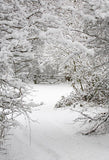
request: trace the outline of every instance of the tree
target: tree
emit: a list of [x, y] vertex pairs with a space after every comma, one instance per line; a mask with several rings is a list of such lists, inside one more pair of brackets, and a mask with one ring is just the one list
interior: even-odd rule
[[84, 1], [84, 6], [83, 4], [84, 9], [83, 10], [85, 15], [84, 18], [84, 28], [83, 32], [88, 36], [87, 42], [86, 40], [87, 46], [89, 48], [93, 48], [94, 52], [93, 56], [92, 54], [92, 59], [91, 68], [92, 66], [91, 74], [91, 78], [89, 82], [88, 81], [87, 89], [89, 89], [90, 95], [90, 99], [97, 100], [97, 97], [100, 104], [101, 103], [105, 101], [106, 103], [108, 102], [109, 94], [108, 92], [109, 88], [108, 79], [109, 81], [108, 70], [109, 55], [108, 53], [109, 41], [108, 34], [109, 36], [108, 21], [108, 16], [107, 12], [108, 6], [109, 1], [97, 1], [96, 3], [93, 1], [89, 1], [91, 2]]
[[[69, 54], [69, 55], [66, 62], [72, 61], [72, 65], [70, 65], [66, 68], [69, 68], [69, 66], [72, 66], [72, 73], [71, 71], [73, 83], [72, 84], [78, 93], [80, 93], [79, 92], [81, 88], [82, 93], [80, 94], [82, 98], [88, 101], [94, 101], [97, 103], [107, 103], [109, 95], [108, 91], [109, 86], [108, 81], [109, 78], [108, 73], [108, 64], [109, 60], [108, 47], [109, 46], [108, 41], [108, 37], [109, 31], [107, 26], [108, 22], [107, 23], [108, 18], [107, 11], [108, 1], [97, 1], [95, 4], [95, 1], [89, 1], [91, 2], [85, 1], [81, 1], [80, 0], [81, 4], [79, 7], [78, 14], [80, 14], [83, 27], [76, 29], [74, 27], [73, 31], [76, 32], [80, 33], [79, 41], [73, 44], [76, 44], [75, 50], [76, 54]], [[77, 89], [75, 85], [75, 84], [79, 84], [81, 86]], [[75, 4], [76, 5], [78, 4], [78, 0]]]
[[29, 108], [22, 103], [23, 89], [22, 90], [24, 83], [23, 85], [20, 79], [20, 78], [24, 77], [25, 72], [28, 72], [32, 58], [31, 48], [31, 43], [27, 40], [28, 34], [28, 29], [27, 22], [25, 18], [25, 14], [23, 6], [21, 4], [22, 1], [13, 0], [9, 1], [10, 0], [4, 0], [6, 1], [1, 1], [1, 11], [0, 15], [1, 33], [0, 31], [1, 37], [1, 41], [0, 48], [1, 46], [0, 55], [0, 138], [2, 138], [7, 134], [7, 130], [11, 128], [10, 127], [14, 125], [14, 121], [16, 116], [20, 114], [27, 114], [30, 110], [30, 108]]
[[[76, 50], [74, 51], [77, 51], [75, 55], [70, 53], [68, 57], [66, 58], [65, 63], [68, 67], [67, 68], [71, 67], [72, 69], [71, 75], [72, 79], [72, 85], [74, 88], [76, 92], [75, 94], [71, 94], [68, 98], [62, 98], [62, 100], [55, 106], [60, 107], [64, 104], [65, 105], [70, 105], [78, 101], [86, 101], [87, 103], [91, 102], [95, 105], [101, 106], [99, 105], [101, 105], [107, 108], [109, 104], [109, 69], [108, 71], [109, 65], [109, 55], [108, 51], [109, 43], [109, 31], [108, 22], [109, 18], [108, 14], [109, 4], [108, 0], [104, 1], [98, 1], [96, 2], [92, 0], [90, 1], [83, 0], [85, 1], [74, 1], [75, 5], [76, 5], [80, 2], [78, 13], [80, 15], [81, 19], [82, 27], [78, 28], [73, 28], [73, 32], [77, 32], [81, 35], [76, 43]], [[84, 134], [90, 134], [94, 132], [104, 125], [106, 128], [109, 118], [109, 113], [107, 110], [106, 112], [99, 115], [95, 115], [97, 116], [93, 118], [90, 117], [88, 118], [88, 115], [84, 115], [86, 118], [90, 119], [90, 121], [95, 122], [93, 127], [88, 131]], [[69, 64], [72, 62], [72, 65]], [[82, 115], [84, 114], [83, 112]]]

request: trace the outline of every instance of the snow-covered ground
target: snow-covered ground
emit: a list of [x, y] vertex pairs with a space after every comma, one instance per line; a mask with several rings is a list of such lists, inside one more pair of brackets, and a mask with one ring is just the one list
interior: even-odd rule
[[13, 134], [12, 139], [8, 142], [11, 144], [7, 147], [8, 149], [8, 153], [6, 156], [6, 160], [109, 160], [109, 135], [93, 136], [84, 136], [79, 133], [81, 129], [79, 125], [72, 122], [78, 115], [79, 113], [73, 112], [69, 109], [58, 109], [54, 108], [54, 106], [61, 96], [68, 95], [73, 89], [67, 84], [50, 85], [44, 84], [39, 85], [31, 85], [28, 90], [28, 91], [24, 100], [31, 105], [43, 102], [43, 105], [36, 107], [31, 115], [32, 120], [29, 126], [27, 120], [21, 117], [17, 120], [22, 124], [16, 128], [12, 130]]

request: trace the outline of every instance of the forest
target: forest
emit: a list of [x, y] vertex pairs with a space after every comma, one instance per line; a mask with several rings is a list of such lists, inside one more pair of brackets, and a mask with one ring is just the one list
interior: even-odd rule
[[[0, 0], [0, 154], [1, 160], [41, 160], [45, 158], [45, 160], [73, 160], [73, 158], [76, 160], [84, 160], [88, 159], [88, 155], [79, 158], [75, 149], [74, 154], [70, 151], [73, 146], [70, 144], [61, 151], [60, 148], [65, 145], [63, 141], [65, 141], [64, 133], [69, 134], [68, 138], [73, 136], [75, 132], [70, 135], [72, 131], [70, 127], [74, 127], [77, 132], [82, 133], [77, 137], [83, 145], [82, 140], [86, 138], [87, 143], [91, 141], [87, 140], [87, 136], [92, 136], [99, 135], [98, 143], [105, 146], [106, 143], [107, 148], [103, 148], [105, 157], [100, 156], [100, 152], [97, 150], [97, 146], [95, 147], [97, 152], [94, 157], [90, 157], [90, 160], [107, 160], [108, 158], [109, 145], [106, 141], [109, 137], [109, 0], [27, 0]], [[11, 139], [11, 133], [14, 134], [14, 130], [18, 129], [20, 125], [29, 126], [31, 132], [36, 131], [36, 137], [40, 134], [39, 139], [45, 139], [49, 136], [55, 137], [56, 141], [60, 140], [59, 143], [53, 143], [49, 144], [50, 139], [44, 143], [37, 141], [35, 145], [39, 143], [39, 152], [37, 151], [33, 153], [34, 147], [25, 150], [24, 152], [30, 152], [30, 157], [25, 157], [23, 151], [21, 156], [17, 156], [21, 153], [17, 145], [11, 148], [16, 147], [16, 156], [12, 154], [12, 151], [8, 151], [6, 145]], [[37, 124], [32, 124], [34, 117], [39, 119], [42, 122], [41, 127], [33, 129]], [[57, 130], [53, 126], [56, 122], [61, 124], [58, 127], [62, 129], [58, 134]], [[66, 131], [67, 132], [63, 133], [65, 121], [69, 123], [74, 123], [69, 127], [65, 127]], [[53, 133], [48, 133], [49, 129], [49, 121], [54, 122], [51, 126]], [[45, 137], [39, 133], [43, 130], [43, 132], [47, 132]], [[63, 134], [63, 140], [61, 145], [61, 138], [60, 134]], [[56, 145], [58, 147], [51, 149], [52, 145]], [[28, 131], [24, 131], [31, 134], [30, 140], [33, 134]], [[26, 119], [27, 125], [22, 119]], [[66, 153], [69, 147], [68, 156]], [[103, 134], [105, 138], [100, 138]], [[74, 142], [76, 148], [76, 139]], [[24, 138], [25, 142], [29, 141]], [[39, 158], [35, 158], [38, 154]], [[44, 152], [41, 152], [43, 147]], [[80, 139], [81, 135], [84, 137]], [[82, 155], [82, 149], [80, 145], [81, 151]], [[94, 140], [93, 137], [91, 142]]]

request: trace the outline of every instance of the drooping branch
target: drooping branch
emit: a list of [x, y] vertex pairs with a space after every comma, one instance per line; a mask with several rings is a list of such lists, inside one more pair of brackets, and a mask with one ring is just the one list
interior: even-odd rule
[[88, 36], [96, 38], [109, 43], [109, 39], [104, 38], [99, 36], [95, 34], [91, 34], [87, 32], [84, 30], [71, 29], [73, 30], [71, 31], [82, 33], [87, 35]]

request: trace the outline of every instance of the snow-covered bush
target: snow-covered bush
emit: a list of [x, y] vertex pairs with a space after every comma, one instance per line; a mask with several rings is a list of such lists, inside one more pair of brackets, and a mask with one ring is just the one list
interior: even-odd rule
[[104, 77], [97, 77], [93, 76], [91, 80], [92, 81], [88, 81], [88, 85], [87, 83], [85, 90], [84, 91], [81, 95], [82, 99], [89, 102], [92, 101], [99, 104], [104, 104], [108, 103], [109, 95], [109, 90], [108, 79], [107, 79]]
[[73, 104], [74, 104], [74, 100], [72, 96], [72, 93], [70, 96], [66, 97], [62, 96], [64, 97], [61, 97], [61, 100], [56, 103], [55, 107], [58, 108], [70, 106]]
[[5, 137], [4, 136], [8, 133], [7, 132], [10, 128], [11, 127], [13, 126], [15, 122], [14, 121], [16, 116], [22, 113], [23, 113], [24, 109], [26, 111], [24, 107], [22, 105], [21, 99], [22, 91], [21, 93], [21, 88], [17, 88], [16, 85], [18, 86], [19, 85], [18, 81], [14, 86], [15, 80], [11, 82], [12, 81], [3, 80], [5, 79], [0, 79], [0, 89], [1, 87], [0, 92], [0, 139]]

